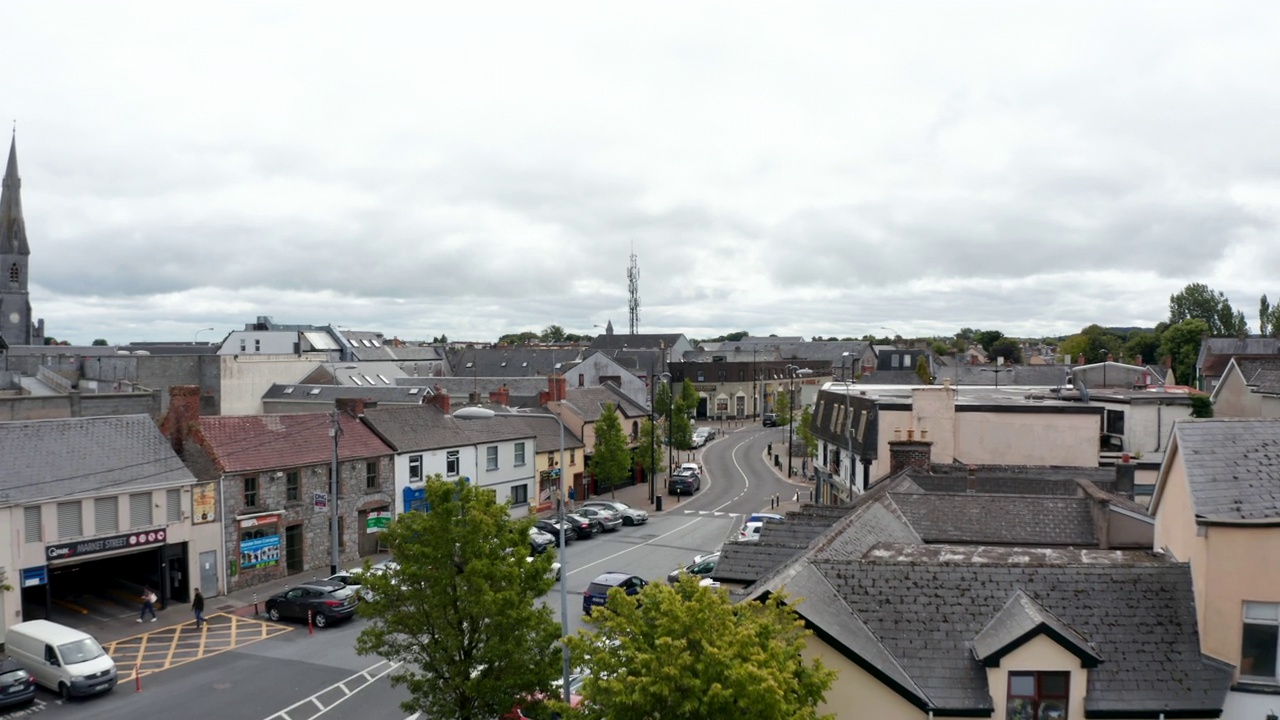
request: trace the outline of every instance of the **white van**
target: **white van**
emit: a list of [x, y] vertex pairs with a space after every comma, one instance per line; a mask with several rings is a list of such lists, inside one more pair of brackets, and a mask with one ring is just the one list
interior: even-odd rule
[[81, 631], [46, 620], [33, 620], [9, 626], [5, 638], [5, 650], [33, 676], [37, 683], [61, 694], [64, 699], [110, 691], [117, 684], [117, 670], [113, 661], [93, 637]]

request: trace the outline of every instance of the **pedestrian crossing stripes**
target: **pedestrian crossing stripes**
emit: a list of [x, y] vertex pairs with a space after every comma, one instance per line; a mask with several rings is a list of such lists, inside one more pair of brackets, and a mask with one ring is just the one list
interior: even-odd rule
[[742, 513], [736, 513], [713, 511], [684, 510], [682, 514], [689, 515], [724, 517], [735, 518], [742, 517]]

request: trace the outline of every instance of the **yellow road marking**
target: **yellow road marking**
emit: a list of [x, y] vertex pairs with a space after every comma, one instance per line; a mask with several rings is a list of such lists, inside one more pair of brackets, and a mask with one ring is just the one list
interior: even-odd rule
[[[133, 679], [137, 673], [150, 674], [251, 644], [296, 629], [290, 626], [217, 612], [207, 618], [197, 637], [192, 637], [190, 632], [194, 627], [194, 621], [155, 630], [106, 644], [104, 648], [121, 669], [120, 682], [126, 682]], [[148, 658], [149, 647], [153, 649]]]

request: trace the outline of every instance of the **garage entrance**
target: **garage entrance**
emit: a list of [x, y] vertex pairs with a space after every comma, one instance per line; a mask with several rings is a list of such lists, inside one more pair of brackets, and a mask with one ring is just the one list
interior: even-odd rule
[[42, 584], [24, 585], [22, 591], [23, 619], [50, 619], [74, 626], [77, 620], [109, 620], [139, 612], [142, 589], [149, 586], [159, 597], [161, 604], [188, 601], [187, 543], [165, 544], [164, 530], [152, 530], [76, 542], [45, 546], [47, 563]]

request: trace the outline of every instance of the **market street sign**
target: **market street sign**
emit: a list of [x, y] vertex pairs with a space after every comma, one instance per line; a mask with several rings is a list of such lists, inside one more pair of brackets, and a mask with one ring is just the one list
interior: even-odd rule
[[164, 529], [157, 529], [112, 536], [46, 546], [46, 558], [50, 561], [54, 561], [113, 551], [130, 549], [165, 543], [166, 533]]

